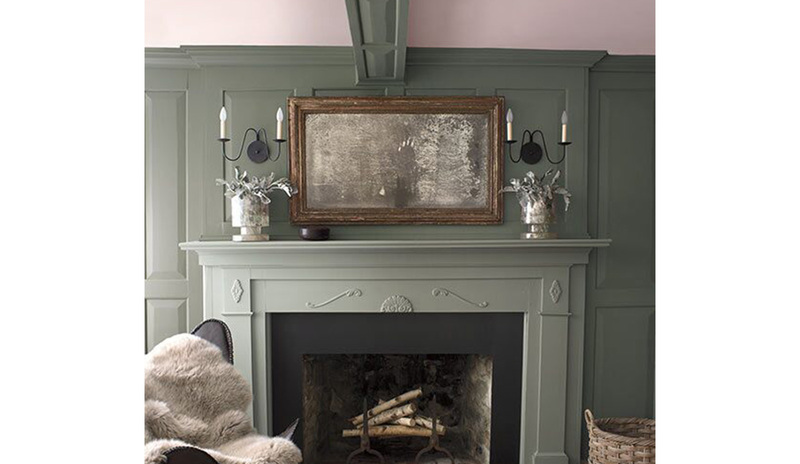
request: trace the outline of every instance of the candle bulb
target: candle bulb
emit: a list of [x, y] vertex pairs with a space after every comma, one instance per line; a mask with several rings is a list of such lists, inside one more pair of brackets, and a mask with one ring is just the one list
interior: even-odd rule
[[277, 127], [276, 128], [276, 138], [279, 139], [283, 139], [282, 135], [283, 131], [283, 123], [284, 117], [283, 112], [281, 107], [279, 107], [276, 114]]
[[561, 138], [561, 142], [563, 143], [567, 143], [567, 126], [568, 118], [566, 110], [565, 109], [562, 113], [561, 120], [562, 127]]
[[219, 138], [222, 139], [226, 139], [227, 137], [226, 123], [227, 117], [227, 113], [225, 107], [223, 106], [220, 111], [219, 115], [220, 123], [220, 133]]
[[506, 128], [507, 136], [507, 140], [509, 141], [513, 140], [513, 130], [512, 126], [513, 118], [513, 113], [511, 109], [509, 108], [506, 115], [506, 120], [507, 130]]

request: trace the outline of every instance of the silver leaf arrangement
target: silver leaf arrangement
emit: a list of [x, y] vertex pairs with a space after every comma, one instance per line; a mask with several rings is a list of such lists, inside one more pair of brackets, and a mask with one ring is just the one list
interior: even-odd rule
[[255, 176], [249, 177], [246, 171], [241, 171], [237, 165], [234, 169], [234, 179], [229, 182], [223, 179], [216, 179], [216, 185], [225, 185], [225, 196], [232, 198], [236, 197], [240, 198], [249, 196], [260, 199], [263, 203], [267, 204], [271, 201], [268, 196], [269, 193], [278, 190], [282, 191], [290, 197], [297, 193], [297, 187], [296, 189], [286, 177], [274, 180], [275, 174], [271, 172], [268, 176], [260, 177]]
[[[538, 176], [531, 171], [527, 172], [525, 176], [521, 179], [512, 178], [509, 181], [511, 185], [503, 187], [501, 193], [506, 193], [515, 192], [520, 205], [524, 208], [539, 202], [546, 205], [547, 209], [552, 209], [554, 205], [555, 196], [560, 195], [564, 198], [565, 206], [565, 212], [568, 211], [570, 203], [571, 193], [564, 187], [556, 183], [561, 175], [561, 171], [556, 171], [553, 175], [553, 169], [549, 169], [544, 175]], [[548, 183], [547, 178], [552, 175]]]

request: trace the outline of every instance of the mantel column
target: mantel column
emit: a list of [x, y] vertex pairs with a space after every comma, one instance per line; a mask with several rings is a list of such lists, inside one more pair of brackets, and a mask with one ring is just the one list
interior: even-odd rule
[[540, 312], [530, 317], [540, 317], [539, 350], [538, 356], [539, 408], [536, 443], [536, 451], [533, 457], [533, 464], [568, 464], [569, 460], [565, 452], [565, 434], [568, 346], [568, 333], [570, 313], [569, 292], [569, 267], [551, 269], [546, 272], [542, 281], [542, 303]]
[[[241, 375], [253, 386], [252, 367], [252, 322], [251, 293], [251, 272], [249, 268], [237, 269], [215, 269], [214, 275], [221, 277], [215, 302], [220, 303], [220, 310], [214, 310], [213, 315], [221, 318], [230, 328], [233, 340], [234, 366]], [[249, 412], [252, 417], [252, 404]]]

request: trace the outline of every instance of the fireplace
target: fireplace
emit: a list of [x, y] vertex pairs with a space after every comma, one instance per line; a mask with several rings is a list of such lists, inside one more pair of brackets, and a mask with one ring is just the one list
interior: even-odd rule
[[[444, 430], [439, 444], [451, 452], [458, 464], [518, 463], [521, 401], [523, 315], [518, 313], [382, 314], [275, 314], [271, 321], [273, 430], [299, 416], [301, 420], [297, 440], [302, 446], [305, 464], [344, 463], [348, 455], [359, 447], [359, 436], [342, 436], [359, 429], [349, 420], [362, 413], [365, 398], [369, 409], [411, 390], [421, 390], [421, 394], [406, 402], [414, 412], [403, 417], [431, 419], [435, 414]], [[417, 453], [430, 442], [430, 436], [420, 436], [423, 426], [414, 424], [413, 436], [376, 436], [370, 438], [370, 446], [383, 454], [387, 464], [413, 464]], [[422, 463], [445, 457], [439, 453], [423, 456]]]
[[[262, 434], [277, 433], [298, 417], [303, 421], [295, 436], [308, 464], [342, 463], [362, 443], [353, 418], [362, 411], [365, 397], [368, 410], [405, 392], [419, 389], [421, 394], [405, 402], [414, 410], [375, 427], [414, 427], [414, 436], [370, 436], [370, 445], [386, 454], [386, 464], [413, 464], [415, 454], [432, 439], [419, 431], [425, 417], [440, 416], [445, 430], [439, 441], [462, 464], [579, 464], [580, 449], [585, 273], [590, 250], [610, 244], [608, 240], [568, 239], [533, 241], [511, 240], [424, 240], [236, 243], [226, 242], [190, 242], [180, 247], [197, 252], [203, 269], [204, 317], [222, 319], [231, 327], [236, 369], [253, 384], [253, 423]], [[441, 453], [422, 456], [421, 462], [448, 462]]]
[[[451, 453], [458, 464], [490, 464], [492, 357], [472, 354], [420, 355], [395, 354], [371, 355], [307, 355], [303, 357], [303, 398], [304, 462], [311, 464], [327, 464], [342, 463], [358, 444], [362, 433], [370, 437], [371, 448], [380, 452], [390, 464], [413, 464], [417, 453], [431, 441], [424, 434], [432, 435], [435, 420], [437, 432], [441, 430], [440, 445]], [[376, 416], [381, 421], [370, 426], [374, 436], [364, 429], [362, 414], [352, 415], [358, 411], [366, 411], [367, 405], [376, 406], [403, 395], [415, 397], [383, 412], [386, 417]], [[368, 402], [363, 408], [361, 398]]]

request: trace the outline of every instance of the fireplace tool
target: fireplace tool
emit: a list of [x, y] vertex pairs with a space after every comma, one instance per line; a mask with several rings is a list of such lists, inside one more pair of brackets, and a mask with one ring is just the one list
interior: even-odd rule
[[367, 401], [366, 396], [363, 401], [363, 422], [362, 431], [360, 437], [360, 444], [359, 448], [351, 453], [346, 460], [346, 464], [350, 464], [351, 460], [356, 456], [362, 453], [376, 455], [379, 459], [381, 464], [386, 464], [382, 454], [376, 450], [372, 449], [370, 444], [369, 431]]
[[443, 453], [450, 459], [452, 464], [455, 464], [455, 459], [449, 451], [440, 445], [439, 441], [438, 426], [438, 420], [437, 409], [435, 402], [435, 395], [434, 398], [434, 404], [432, 421], [433, 425], [431, 434], [428, 445], [417, 453], [413, 464], [420, 464], [420, 459], [423, 454], [433, 451], [438, 451]]

